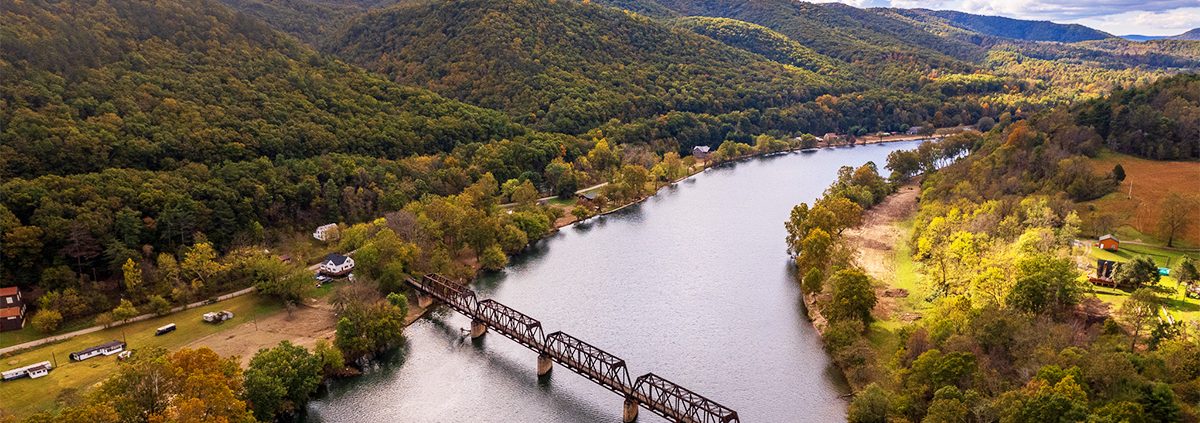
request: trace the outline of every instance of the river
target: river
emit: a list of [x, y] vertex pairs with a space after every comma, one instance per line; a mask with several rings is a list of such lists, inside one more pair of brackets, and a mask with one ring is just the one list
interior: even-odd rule
[[[626, 360], [631, 379], [651, 371], [737, 411], [743, 422], [845, 421], [846, 402], [838, 397], [848, 391], [843, 378], [828, 358], [807, 316], [785, 247], [783, 225], [793, 204], [815, 200], [836, 177], [837, 168], [873, 161], [882, 168], [892, 150], [916, 148], [917, 142], [901, 142], [762, 157], [714, 168], [665, 189], [639, 205], [568, 227], [530, 247], [502, 272], [482, 277], [474, 285], [481, 299], [492, 298], [540, 320], [547, 335], [560, 329]], [[622, 398], [558, 365], [547, 379], [539, 381], [535, 372], [536, 354], [493, 332], [474, 342], [458, 335], [470, 320], [443, 308], [407, 328], [405, 345], [358, 379], [334, 382], [325, 396], [309, 404], [309, 421], [516, 422], [620, 422]], [[658, 416], [642, 409], [639, 422], [662, 421]]]

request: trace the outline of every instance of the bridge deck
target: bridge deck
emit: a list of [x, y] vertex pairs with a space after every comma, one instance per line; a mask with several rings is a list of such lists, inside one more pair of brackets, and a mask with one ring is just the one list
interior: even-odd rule
[[408, 283], [421, 292], [438, 300], [496, 332], [540, 354], [544, 354], [560, 365], [628, 399], [635, 400], [641, 407], [675, 422], [726, 423], [739, 422], [737, 412], [652, 373], [641, 376], [631, 382], [624, 360], [584, 341], [560, 331], [544, 336], [540, 321], [503, 304], [490, 299], [479, 301], [474, 291], [461, 284], [436, 274], [429, 274], [418, 280], [409, 277]]

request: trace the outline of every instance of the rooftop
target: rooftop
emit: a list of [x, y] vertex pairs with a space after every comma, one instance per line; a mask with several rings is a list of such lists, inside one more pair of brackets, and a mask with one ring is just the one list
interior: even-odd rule
[[326, 257], [325, 261], [331, 263], [335, 265], [342, 265], [348, 258], [347, 256], [335, 253], [331, 253]]
[[19, 289], [15, 285], [10, 287], [6, 287], [0, 288], [0, 297], [9, 296], [14, 296], [19, 293]]

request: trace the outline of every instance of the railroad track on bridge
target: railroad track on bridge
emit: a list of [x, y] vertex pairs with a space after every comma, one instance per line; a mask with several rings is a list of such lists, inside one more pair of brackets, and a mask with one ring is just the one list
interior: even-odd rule
[[538, 354], [537, 371], [539, 376], [548, 374], [556, 363], [624, 397], [623, 420], [628, 423], [636, 420], [639, 407], [675, 422], [716, 423], [740, 422], [737, 412], [653, 373], [646, 374], [631, 380], [624, 360], [584, 341], [561, 331], [545, 335], [540, 321], [492, 299], [479, 300], [474, 291], [463, 285], [437, 274], [429, 274], [419, 279], [410, 278], [406, 281], [418, 291], [418, 303], [423, 307], [429, 307], [435, 299], [472, 319], [471, 337], [481, 337], [490, 330], [510, 339]]

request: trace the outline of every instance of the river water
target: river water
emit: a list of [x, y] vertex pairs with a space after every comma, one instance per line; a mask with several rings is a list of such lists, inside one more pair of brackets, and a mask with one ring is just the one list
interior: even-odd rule
[[[492, 298], [540, 320], [547, 335], [560, 329], [626, 360], [631, 379], [650, 371], [737, 411], [743, 422], [845, 421], [846, 402], [838, 397], [848, 391], [843, 379], [826, 355], [805, 311], [785, 246], [783, 225], [793, 204], [815, 200], [836, 177], [837, 168], [873, 161], [882, 168], [890, 151], [915, 148], [915, 141], [762, 157], [711, 169], [664, 190], [641, 204], [567, 228], [534, 245], [500, 273], [486, 276], [474, 283], [480, 299]], [[324, 422], [620, 422], [622, 398], [560, 366], [541, 382], [536, 375], [536, 354], [493, 332], [476, 341], [462, 339], [459, 328], [469, 328], [469, 319], [443, 308], [407, 328], [405, 345], [361, 378], [335, 382], [325, 396], [309, 404], [309, 420]], [[656, 422], [662, 419], [643, 409], [639, 421]]]

